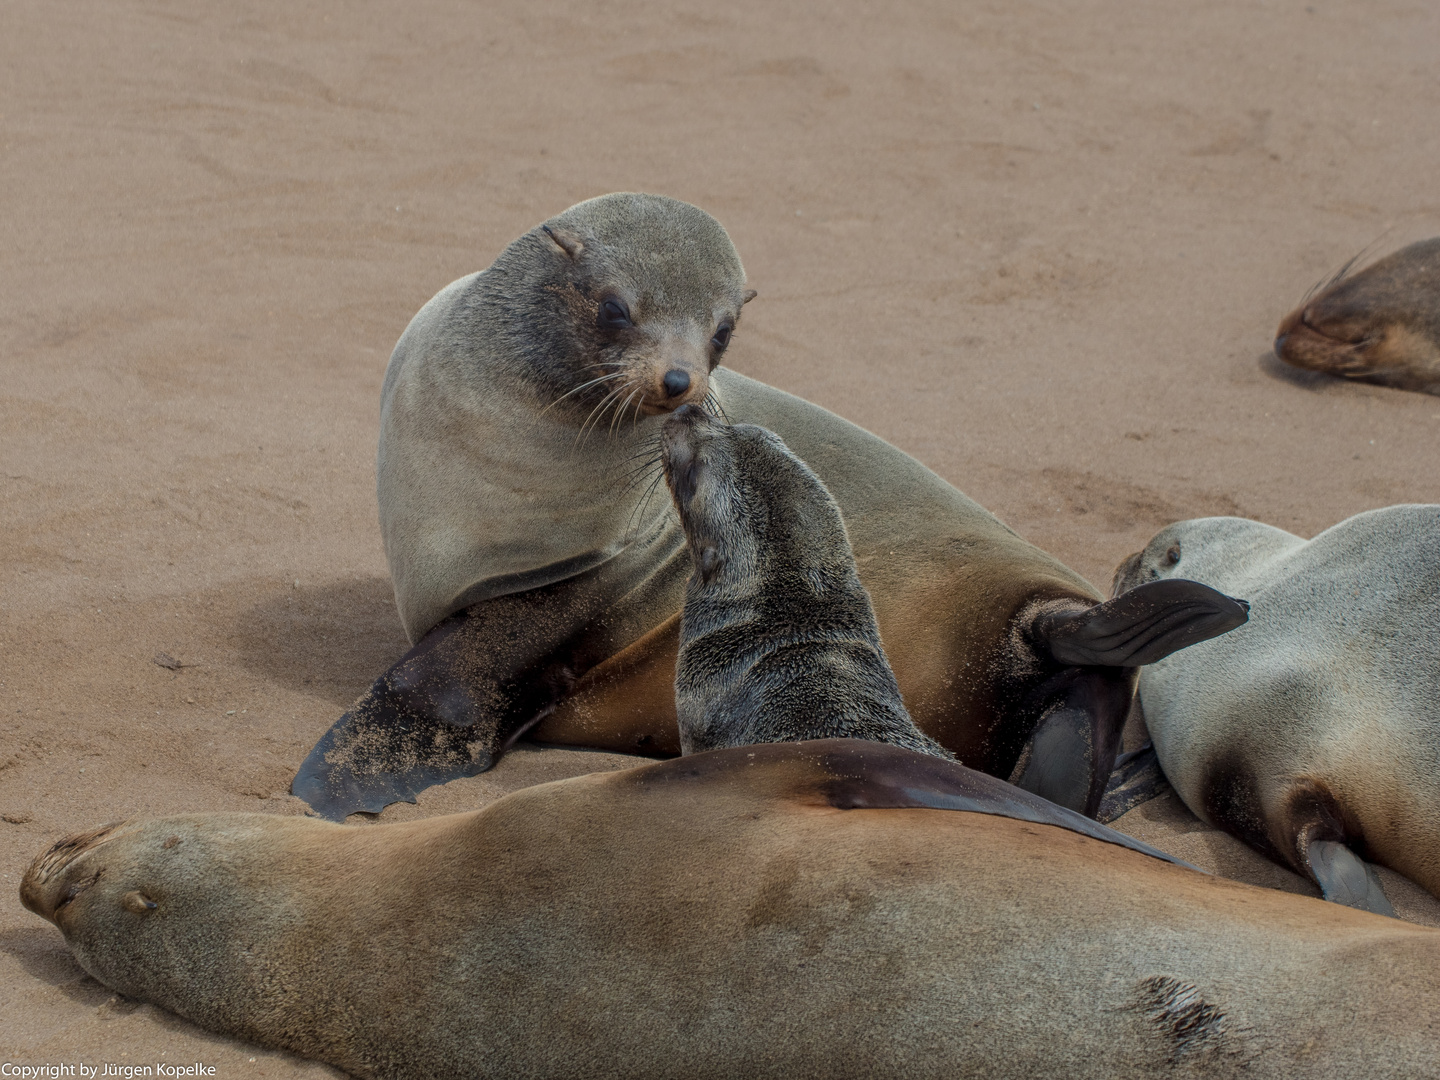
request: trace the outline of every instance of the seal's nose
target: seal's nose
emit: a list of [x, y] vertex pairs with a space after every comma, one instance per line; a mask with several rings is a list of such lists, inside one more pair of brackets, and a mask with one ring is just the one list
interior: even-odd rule
[[1274, 342], [1274, 353], [1277, 358], [1284, 359], [1284, 347], [1289, 335], [1288, 333], [1277, 336]]
[[673, 368], [664, 375], [663, 386], [668, 397], [676, 397], [684, 393], [689, 389], [691, 382], [689, 373], [682, 369]]

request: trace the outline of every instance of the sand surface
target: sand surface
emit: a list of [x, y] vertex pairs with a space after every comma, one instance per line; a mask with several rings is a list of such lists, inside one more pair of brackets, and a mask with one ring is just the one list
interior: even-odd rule
[[[316, 1075], [329, 1070], [212, 1037], [152, 1008], [117, 999], [74, 966], [56, 930], [19, 907], [14, 890], [29, 859], [62, 834], [128, 815], [204, 810], [302, 810], [285, 792], [298, 761], [349, 702], [406, 647], [389, 593], [372, 492], [378, 394], [388, 350], [415, 310], [449, 280], [485, 266], [508, 240], [575, 201], [614, 189], [661, 191], [705, 206], [729, 227], [761, 298], [748, 307], [727, 364], [834, 409], [906, 449], [1103, 587], [1116, 563], [1170, 520], [1219, 512], [1249, 515], [1307, 535], [1367, 507], [1440, 499], [1440, 399], [1282, 371], [1267, 353], [1275, 325], [1312, 284], [1371, 242], [1387, 248], [1440, 231], [1440, 6], [1416, 2], [1082, 3], [731, 3], [321, 4], [7, 0], [0, 8], [0, 852], [0, 1058], [31, 1063], [205, 1061], [226, 1076]], [[460, 809], [534, 780], [627, 763], [613, 756], [525, 750], [489, 775], [430, 794], [404, 815]], [[1155, 843], [1159, 831], [1242, 871], [1174, 802], [1141, 807], [1123, 823]]]

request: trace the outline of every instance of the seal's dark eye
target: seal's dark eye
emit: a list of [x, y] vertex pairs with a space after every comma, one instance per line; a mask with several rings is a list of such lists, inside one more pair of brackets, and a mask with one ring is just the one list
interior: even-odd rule
[[1166, 552], [1163, 560], [1166, 566], [1171, 566], [1177, 565], [1181, 557], [1181, 551], [1180, 546], [1177, 542], [1169, 548]]
[[632, 323], [629, 310], [623, 301], [613, 298], [609, 298], [601, 302], [597, 318], [597, 325], [603, 329], [621, 329], [630, 327]]
[[723, 351], [729, 343], [733, 328], [729, 323], [722, 323], [716, 331], [711, 340], [712, 346], [718, 351]]

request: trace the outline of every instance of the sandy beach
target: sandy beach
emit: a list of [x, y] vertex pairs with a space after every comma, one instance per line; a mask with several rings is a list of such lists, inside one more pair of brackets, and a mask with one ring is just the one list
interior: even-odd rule
[[[6, 1], [0, 8], [0, 912], [0, 1060], [29, 1063], [204, 1063], [224, 1078], [340, 1075], [329, 1068], [213, 1036], [153, 1007], [118, 998], [74, 965], [57, 929], [20, 907], [15, 890], [28, 861], [61, 835], [123, 817], [209, 810], [303, 813], [287, 786], [307, 750], [369, 682], [405, 651], [375, 519], [374, 457], [380, 384], [390, 349], [414, 311], [447, 282], [485, 266], [515, 236], [577, 201], [612, 190], [654, 190], [702, 205], [729, 228], [756, 290], [725, 363], [837, 411], [906, 450], [1104, 589], [1116, 564], [1171, 520], [1214, 514], [1243, 514], [1307, 536], [1365, 508], [1440, 500], [1440, 398], [1289, 371], [1269, 355], [1275, 326], [1312, 286], [1371, 244], [1379, 253], [1440, 231], [1440, 7], [1397, 0], [1186, 3], [730, 3], [328, 4]], [[634, 763], [616, 755], [520, 747], [492, 773], [434, 790], [384, 819], [469, 809], [526, 783]], [[1137, 810], [1121, 826], [1192, 861], [1303, 892], [1308, 885], [1201, 825], [1171, 798]], [[1440, 924], [1440, 906], [1388, 875], [1403, 914]]]

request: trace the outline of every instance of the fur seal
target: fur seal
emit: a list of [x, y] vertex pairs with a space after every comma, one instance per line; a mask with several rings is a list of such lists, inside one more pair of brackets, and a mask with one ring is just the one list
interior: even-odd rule
[[1409, 390], [1440, 394], [1440, 237], [1408, 245], [1355, 274], [1349, 274], [1353, 261], [1280, 323], [1274, 345], [1275, 356], [1291, 365], [1347, 378]]
[[190, 815], [114, 826], [58, 844], [30, 867], [21, 888], [25, 905], [57, 924], [79, 963], [105, 985], [236, 1037], [318, 1058], [359, 1077], [393, 1080], [426, 1077], [997, 1077], [1273, 1077], [1434, 1075], [1433, 1017], [1440, 1013], [1440, 931], [1215, 878], [1156, 857], [1115, 832], [957, 764], [880, 743], [839, 740], [733, 748], [522, 789], [472, 813], [378, 826], [342, 826], [304, 818], [235, 814]]
[[771, 432], [753, 425], [724, 425], [692, 405], [678, 409], [662, 428], [662, 469], [687, 539], [693, 570], [685, 591], [675, 683], [679, 738], [683, 754], [734, 746], [824, 738], [872, 739], [953, 760], [952, 754], [914, 727], [883, 649], [870, 599], [860, 581], [839, 508], [818, 477]]
[[1145, 668], [1140, 678], [1140, 701], [1161, 768], [1194, 814], [1317, 883], [1327, 899], [1388, 913], [1391, 907], [1366, 859], [1391, 868], [1440, 897], [1440, 535], [1440, 505], [1401, 505], [1356, 515], [1307, 540], [1262, 523], [1229, 517], [1190, 520], [1168, 526], [1118, 569], [1117, 590], [1178, 574], [1245, 593], [1253, 605], [1248, 626]]
[[[730, 420], [772, 429], [816, 473], [838, 502], [906, 704], [917, 726], [972, 767], [1020, 781], [1072, 808], [1094, 810], [1133, 694], [1134, 666], [1235, 625], [1244, 612], [1211, 590], [1174, 584], [1104, 605], [1092, 586], [900, 450], [817, 406], [717, 366], [749, 296], [739, 256], [718, 221], [693, 206], [657, 196], [618, 193], [579, 204], [512, 243], [489, 269], [448, 286], [416, 316], [394, 349], [382, 393], [378, 485], [381, 526], [401, 617], [415, 645], [321, 739], [297, 773], [292, 790], [326, 818], [379, 809], [436, 783], [485, 770], [515, 737], [652, 755], [680, 752], [673, 691], [680, 616], [690, 565], [683, 532], [669, 503], [633, 478], [651, 457], [665, 412], [701, 399]], [[668, 397], [668, 372], [685, 370], [685, 391]]]

